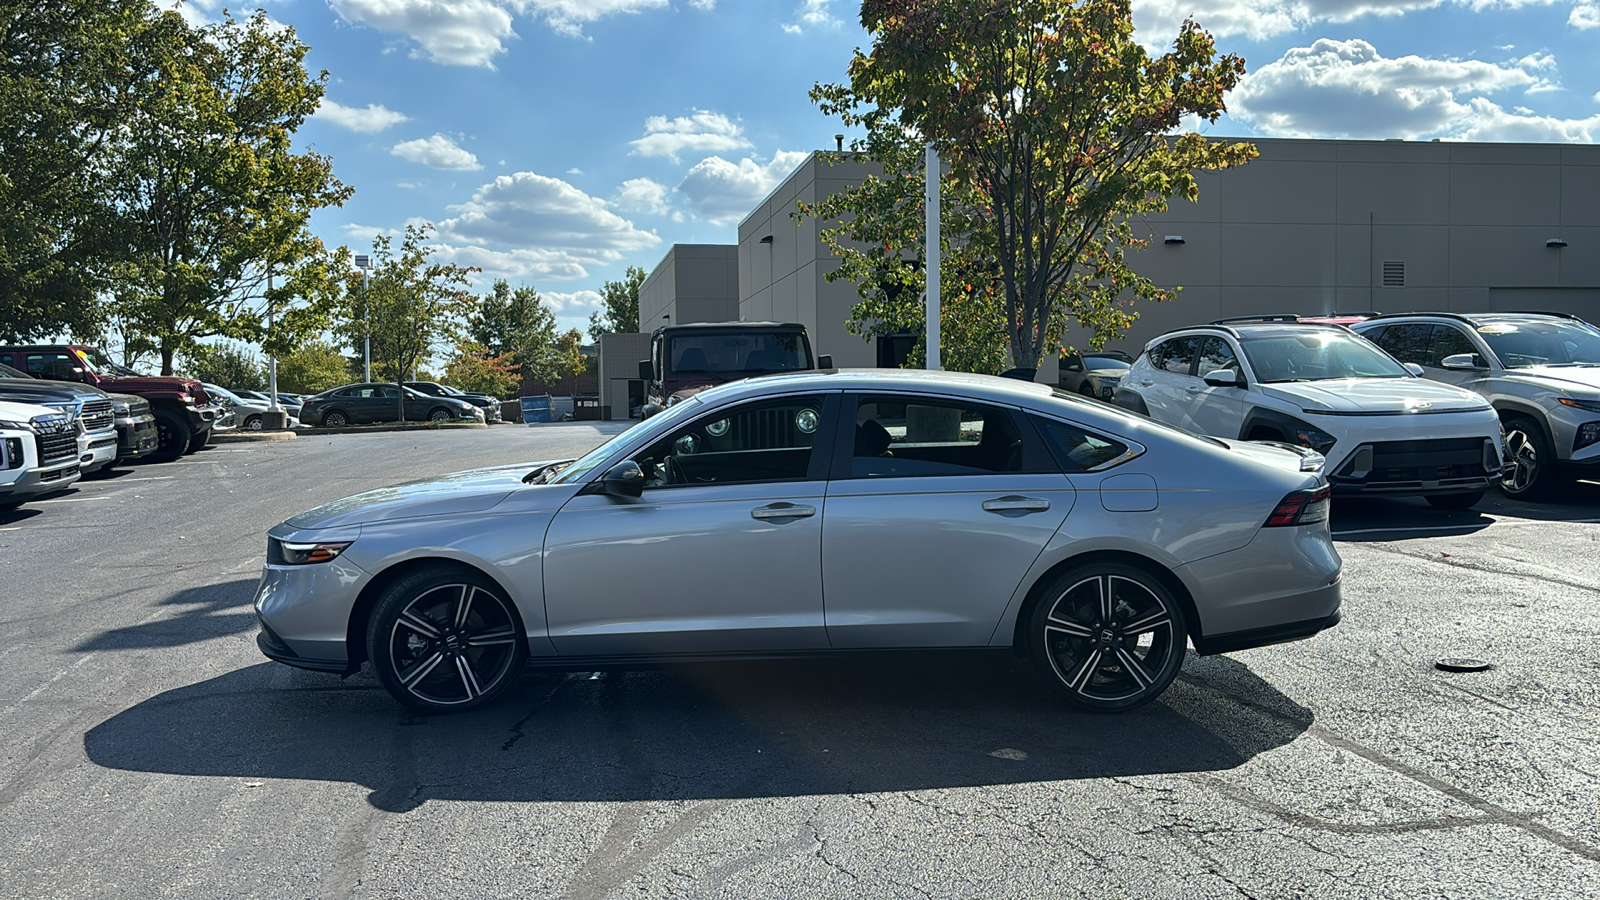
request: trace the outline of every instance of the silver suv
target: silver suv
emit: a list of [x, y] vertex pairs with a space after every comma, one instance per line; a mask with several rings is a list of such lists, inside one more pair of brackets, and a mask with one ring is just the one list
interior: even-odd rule
[[1308, 447], [1326, 456], [1326, 473], [1336, 495], [1421, 496], [1438, 509], [1464, 509], [1474, 505], [1502, 474], [1501, 428], [1490, 405], [1472, 392], [1426, 380], [1342, 325], [1304, 323], [1275, 317], [1248, 324], [1230, 322], [1180, 329], [1151, 341], [1116, 389], [1113, 403], [1185, 429], [1226, 439], [1275, 441]]
[[1420, 365], [1427, 377], [1469, 389], [1487, 398], [1500, 417], [1507, 436], [1507, 450], [1511, 464], [1501, 485], [1506, 494], [1520, 498], [1548, 497], [1564, 478], [1600, 475], [1600, 330], [1576, 317], [1550, 313], [1490, 313], [1468, 314], [1427, 313], [1380, 316], [1352, 326], [1398, 359]]

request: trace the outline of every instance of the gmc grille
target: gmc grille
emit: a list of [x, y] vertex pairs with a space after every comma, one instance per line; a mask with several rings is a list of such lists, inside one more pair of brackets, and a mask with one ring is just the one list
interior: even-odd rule
[[112, 429], [114, 425], [114, 416], [112, 402], [108, 399], [97, 399], [84, 402], [80, 416], [85, 431], [91, 432]]

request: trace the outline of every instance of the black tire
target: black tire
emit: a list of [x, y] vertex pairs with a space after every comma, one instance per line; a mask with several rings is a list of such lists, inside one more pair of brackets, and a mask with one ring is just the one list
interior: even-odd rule
[[1465, 510], [1471, 508], [1481, 501], [1485, 492], [1479, 491], [1477, 492], [1448, 494], [1438, 495], [1430, 495], [1425, 498], [1432, 507], [1443, 510]]
[[350, 424], [350, 420], [347, 414], [342, 410], [334, 409], [328, 411], [323, 414], [321, 424], [326, 427], [345, 427]]
[[1099, 399], [1093, 386], [1089, 381], [1086, 380], [1080, 384], [1078, 392], [1081, 395], [1091, 399]]
[[368, 627], [367, 650], [378, 679], [394, 698], [411, 709], [430, 714], [464, 711], [491, 702], [509, 686], [526, 661], [527, 649], [520, 618], [513, 604], [495, 584], [480, 572], [464, 567], [443, 564], [423, 569], [390, 585], [376, 605]]
[[427, 417], [427, 421], [434, 423], [441, 423], [450, 421], [455, 418], [454, 414], [448, 409], [443, 407], [435, 407], [428, 412]]
[[177, 459], [187, 451], [194, 432], [185, 417], [171, 410], [158, 408], [152, 411], [156, 421], [158, 436], [158, 447], [147, 457], [154, 462], [169, 462]]
[[245, 430], [256, 431], [261, 431], [264, 427], [263, 417], [258, 414], [249, 416], [243, 423], [241, 427]]
[[1505, 419], [1506, 451], [1512, 465], [1500, 481], [1500, 488], [1506, 496], [1520, 500], [1540, 500], [1550, 496], [1558, 479], [1554, 466], [1554, 454], [1541, 426], [1529, 417], [1516, 416]]
[[1109, 561], [1079, 564], [1053, 580], [1037, 598], [1023, 632], [1028, 656], [1037, 676], [1060, 697], [1083, 710], [1106, 713], [1127, 711], [1152, 701], [1167, 688], [1180, 670], [1187, 648], [1187, 621], [1182, 605], [1160, 580], [1135, 565]]
[[193, 453], [205, 448], [208, 443], [211, 432], [209, 428], [203, 431], [197, 431], [192, 434], [189, 440], [185, 453], [188, 454]]

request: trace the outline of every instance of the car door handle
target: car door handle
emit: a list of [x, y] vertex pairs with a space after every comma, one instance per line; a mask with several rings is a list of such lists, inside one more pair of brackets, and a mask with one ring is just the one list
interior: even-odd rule
[[1045, 511], [1050, 508], [1050, 503], [1047, 499], [1032, 498], [1014, 495], [1009, 495], [1004, 497], [985, 501], [982, 506], [985, 511], [996, 512], [1020, 511], [1024, 512]]
[[767, 519], [800, 518], [809, 517], [815, 514], [815, 507], [811, 506], [798, 505], [785, 502], [780, 502], [767, 506], [756, 508], [751, 511], [751, 517], [758, 519]]

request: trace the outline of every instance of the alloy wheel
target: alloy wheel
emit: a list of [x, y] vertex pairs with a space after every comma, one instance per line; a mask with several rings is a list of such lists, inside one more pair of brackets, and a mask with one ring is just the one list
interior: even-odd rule
[[1186, 649], [1187, 631], [1182, 610], [1163, 586], [1135, 568], [1118, 566], [1073, 573], [1055, 584], [1034, 612], [1034, 657], [1051, 687], [1075, 705], [1098, 711], [1118, 711], [1144, 704], [1165, 690], [1178, 671]]
[[430, 712], [475, 706], [497, 695], [511, 678], [520, 660], [516, 620], [508, 602], [489, 589], [472, 583], [452, 582], [424, 588], [396, 609], [387, 610], [381, 618], [381, 657], [373, 661], [383, 667], [384, 684], [405, 704]]
[[1545, 494], [1554, 478], [1551, 469], [1552, 454], [1540, 428], [1536, 423], [1522, 418], [1513, 418], [1506, 423], [1505, 445], [1510, 467], [1502, 476], [1501, 489], [1508, 496], [1520, 499], [1536, 498]]
[[323, 425], [329, 427], [343, 427], [349, 424], [348, 416], [341, 411], [335, 410], [325, 414], [323, 418]]
[[431, 410], [428, 416], [429, 421], [435, 423], [440, 423], [450, 421], [453, 417], [451, 413], [447, 410], [442, 408], [436, 408]]

